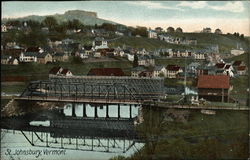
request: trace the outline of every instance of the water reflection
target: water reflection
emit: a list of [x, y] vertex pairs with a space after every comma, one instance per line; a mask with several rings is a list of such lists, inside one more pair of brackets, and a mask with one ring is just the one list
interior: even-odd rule
[[[79, 159], [79, 157], [89, 159], [108, 159], [116, 155], [122, 155], [127, 156], [131, 155], [142, 147], [143, 143], [135, 131], [134, 120], [137, 118], [139, 106], [130, 106], [120, 106], [120, 117], [118, 117], [118, 110], [116, 105], [108, 106], [85, 105], [86, 109], [84, 111], [83, 104], [67, 104], [62, 108], [48, 110], [44, 110], [37, 113], [28, 114], [24, 116], [6, 118], [1, 122], [2, 130], [1, 139], [2, 148], [1, 153], [4, 159], [24, 159], [34, 159], [34, 157], [39, 159]], [[107, 110], [109, 116], [107, 118]], [[86, 116], [83, 115], [86, 111]]]

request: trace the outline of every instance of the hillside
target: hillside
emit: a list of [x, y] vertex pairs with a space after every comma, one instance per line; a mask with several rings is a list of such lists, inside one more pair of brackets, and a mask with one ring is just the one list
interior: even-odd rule
[[119, 39], [110, 42], [110, 46], [114, 46], [115, 47], [120, 46], [121, 48], [124, 44], [131, 47], [139, 48], [143, 48], [147, 49], [152, 50], [159, 48], [164, 48], [185, 49], [200, 49], [210, 45], [214, 45], [218, 44], [220, 52], [220, 53], [225, 54], [229, 54], [231, 49], [236, 48], [237, 44], [237, 43], [246, 50], [248, 44], [246, 43], [249, 43], [239, 38], [232, 35], [222, 35], [214, 34], [194, 33], [180, 33], [182, 34], [178, 34], [178, 36], [194, 38], [197, 39], [197, 45], [183, 45], [171, 44], [164, 41], [161, 41], [156, 39], [152, 39], [141, 37], [122, 37]]
[[[96, 12], [90, 12], [79, 10], [68, 10], [70, 11], [66, 11], [64, 14], [60, 14], [48, 15], [47, 16], [51, 16], [55, 18], [59, 23], [64, 22], [70, 20], [77, 19], [81, 22], [86, 25], [96, 25], [94, 24], [100, 25], [104, 23], [108, 23], [117, 24], [116, 22], [111, 22], [113, 21], [106, 20], [99, 18], [98, 17]], [[32, 16], [28, 16], [19, 18], [14, 18], [10, 20], [18, 20], [22, 21], [33, 20], [38, 21], [40, 22], [44, 20], [46, 16], [31, 15]], [[2, 22], [6, 22], [7, 21], [11, 19], [2, 19]]]
[[193, 38], [197, 39], [198, 46], [199, 45], [205, 46], [208, 45], [214, 45], [218, 44], [219, 46], [220, 53], [229, 53], [231, 49], [236, 48], [237, 46], [237, 44], [243, 48], [245, 51], [247, 48], [248, 45], [249, 47], [249, 42], [247, 42], [243, 40], [239, 37], [237, 37], [233, 35], [222, 34], [206, 33], [172, 33], [173, 36], [184, 37]]

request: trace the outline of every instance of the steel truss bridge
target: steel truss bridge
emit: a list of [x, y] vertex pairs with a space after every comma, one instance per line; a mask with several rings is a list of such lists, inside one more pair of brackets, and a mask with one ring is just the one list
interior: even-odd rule
[[133, 77], [129, 77], [91, 76], [50, 76], [48, 80], [36, 81], [31, 81], [25, 90], [18, 99], [50, 101], [72, 102], [89, 103], [101, 103], [108, 104], [112, 103], [141, 104], [145, 101], [154, 101], [160, 99], [164, 94], [164, 82], [162, 78], [149, 78], [145, 77], [141, 78]]

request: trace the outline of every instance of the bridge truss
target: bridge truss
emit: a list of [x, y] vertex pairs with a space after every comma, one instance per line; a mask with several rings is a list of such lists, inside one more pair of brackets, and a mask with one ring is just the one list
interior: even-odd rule
[[55, 98], [64, 99], [66, 98], [78, 100], [81, 99], [98, 99], [109, 100], [132, 101], [142, 101], [146, 100], [149, 101], [156, 100], [163, 96], [163, 78], [147, 78], [125, 77], [118, 77], [96, 76], [68, 76], [70, 77], [62, 76], [50, 76], [49, 80], [38, 81], [34, 81], [30, 82], [30, 83], [20, 97], [36, 97]]

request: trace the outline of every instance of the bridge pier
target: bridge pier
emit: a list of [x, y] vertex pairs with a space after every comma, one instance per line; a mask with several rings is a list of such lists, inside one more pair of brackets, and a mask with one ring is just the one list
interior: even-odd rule
[[130, 103], [129, 108], [129, 117], [131, 120], [132, 116], [132, 105]]
[[118, 119], [120, 119], [120, 104], [118, 104]]
[[76, 117], [75, 108], [75, 103], [72, 103], [72, 117]]
[[109, 105], [107, 103], [106, 108], [106, 118], [109, 118]]
[[98, 113], [97, 106], [95, 106], [94, 109], [95, 110], [94, 113], [94, 117], [97, 118], [98, 118]]
[[86, 110], [86, 103], [83, 103], [83, 117], [87, 117]]

